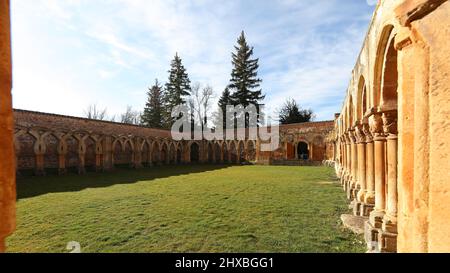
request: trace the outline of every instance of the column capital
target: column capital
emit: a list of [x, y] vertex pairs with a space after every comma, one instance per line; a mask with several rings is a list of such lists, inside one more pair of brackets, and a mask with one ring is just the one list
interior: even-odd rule
[[348, 137], [351, 145], [352, 144], [356, 143], [356, 136], [355, 131], [356, 130], [352, 129], [348, 131]]
[[358, 143], [365, 143], [366, 141], [366, 137], [365, 133], [363, 129], [363, 124], [359, 124], [355, 126], [355, 134], [357, 142]]
[[384, 131], [383, 124], [382, 113], [374, 113], [369, 119], [370, 132], [371, 132], [374, 138], [384, 137]]
[[395, 136], [398, 134], [397, 123], [397, 111], [395, 110], [392, 111], [384, 112], [382, 116], [384, 134], [388, 136]]
[[371, 133], [369, 124], [368, 123], [364, 123], [362, 126], [363, 131], [365, 136], [365, 142], [368, 143], [369, 143], [373, 142], [373, 137]]

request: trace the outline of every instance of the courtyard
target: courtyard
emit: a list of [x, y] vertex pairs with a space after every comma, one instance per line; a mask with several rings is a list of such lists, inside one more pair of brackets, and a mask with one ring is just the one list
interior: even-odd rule
[[365, 252], [364, 239], [345, 230], [339, 220], [340, 215], [349, 211], [345, 195], [335, 177], [334, 169], [325, 167], [249, 166], [209, 165], [182, 165], [145, 168], [136, 170], [120, 168], [108, 173], [89, 173], [83, 177], [73, 174], [62, 176], [33, 177], [25, 176], [19, 177], [17, 183], [17, 230], [7, 241], [8, 252], [69, 252], [66, 248], [70, 241], [80, 242], [82, 252], [281, 252]]

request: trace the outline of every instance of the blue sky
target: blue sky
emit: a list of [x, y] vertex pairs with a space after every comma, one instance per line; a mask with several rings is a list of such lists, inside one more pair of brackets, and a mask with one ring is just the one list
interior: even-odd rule
[[359, 53], [374, 7], [372, 0], [284, 0], [276, 1], [244, 0], [240, 1], [192, 0], [17, 0], [12, 2], [13, 78], [13, 101], [16, 108], [80, 116], [89, 104], [97, 104], [102, 107], [107, 107], [109, 115], [119, 115], [129, 105], [141, 111], [146, 101], [147, 88], [157, 79], [166, 82], [170, 61], [177, 51], [181, 57], [192, 81], [212, 85], [218, 98], [228, 82], [231, 69], [231, 52], [241, 31], [245, 31], [249, 42], [254, 48], [255, 57], [260, 58], [259, 76], [263, 79], [262, 88], [267, 96], [265, 100], [268, 110], [273, 112], [288, 98], [295, 98], [304, 108], [311, 108], [316, 112], [317, 120], [330, 120], [340, 109], [356, 58]]

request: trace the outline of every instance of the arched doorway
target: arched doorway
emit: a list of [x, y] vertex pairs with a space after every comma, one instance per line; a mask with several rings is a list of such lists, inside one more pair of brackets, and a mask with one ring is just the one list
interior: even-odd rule
[[195, 142], [191, 144], [190, 151], [190, 162], [193, 163], [198, 163], [200, 158], [199, 155], [199, 145]]
[[299, 142], [297, 146], [297, 159], [304, 160], [309, 160], [309, 151], [308, 144], [305, 142]]

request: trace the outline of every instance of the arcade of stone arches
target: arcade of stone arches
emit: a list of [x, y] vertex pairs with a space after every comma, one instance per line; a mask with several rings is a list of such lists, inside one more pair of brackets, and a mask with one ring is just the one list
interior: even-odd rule
[[450, 3], [446, 1], [396, 1], [380, 1], [356, 64], [341, 113], [335, 121], [334, 141], [336, 149], [334, 161], [337, 174], [352, 204], [354, 215], [365, 219], [365, 238], [370, 252], [429, 252], [449, 250], [450, 226], [448, 208], [444, 209], [441, 204], [448, 203], [450, 196], [442, 193], [443, 188], [449, 189], [449, 184], [440, 174], [449, 173], [448, 154], [444, 139], [448, 140], [449, 116], [443, 109], [448, 109], [449, 93], [448, 74], [450, 67], [441, 61], [443, 56], [450, 56], [448, 46], [444, 46], [447, 35], [439, 29], [443, 22], [450, 26]]
[[52, 131], [45, 131], [41, 129], [17, 129], [15, 135], [15, 144], [18, 170], [33, 170], [38, 175], [44, 175], [48, 169], [57, 169], [60, 175], [70, 170], [80, 173], [110, 169], [116, 166], [126, 166], [136, 168], [149, 166], [190, 163], [223, 163], [238, 164], [246, 162], [254, 162], [256, 158], [256, 141], [252, 140], [243, 141], [174, 141], [170, 138], [152, 137], [108, 136], [101, 136], [84, 132], [65, 133]]

